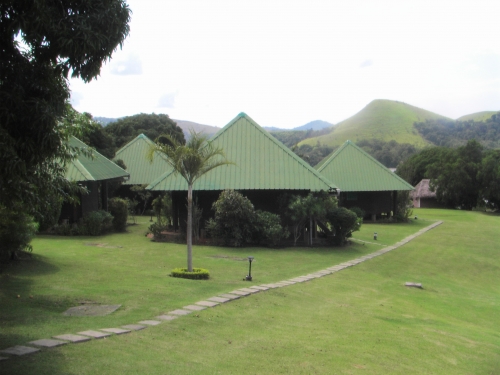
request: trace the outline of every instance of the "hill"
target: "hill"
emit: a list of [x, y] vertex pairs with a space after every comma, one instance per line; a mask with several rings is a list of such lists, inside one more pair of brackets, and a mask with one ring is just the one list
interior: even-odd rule
[[458, 121], [471, 121], [469, 120], [476, 121], [486, 121], [490, 119], [492, 115], [497, 113], [497, 111], [482, 111], [484, 112], [479, 112], [463, 116], [455, 120]]
[[191, 130], [195, 132], [200, 133], [200, 132], [210, 137], [219, 131], [221, 128], [213, 126], [201, 124], [189, 121], [172, 119], [177, 123], [177, 124], [183, 131], [186, 138], [186, 140], [189, 136], [190, 129]]
[[306, 131], [311, 129], [314, 130], [321, 130], [325, 128], [329, 128], [334, 126], [335, 125], [328, 122], [320, 120], [316, 120], [308, 123], [304, 125], [294, 128], [295, 131], [302, 130]]
[[373, 101], [355, 115], [341, 122], [334, 127], [330, 133], [317, 137], [306, 139], [299, 144], [307, 144], [313, 146], [319, 142], [323, 145], [332, 146], [337, 146], [348, 140], [355, 142], [367, 139], [377, 139], [385, 141], [395, 140], [399, 143], [408, 143], [420, 147], [424, 147], [427, 143], [412, 125], [416, 122], [421, 122], [433, 119], [448, 119], [445, 117], [434, 113], [405, 103], [395, 101], [378, 99]]

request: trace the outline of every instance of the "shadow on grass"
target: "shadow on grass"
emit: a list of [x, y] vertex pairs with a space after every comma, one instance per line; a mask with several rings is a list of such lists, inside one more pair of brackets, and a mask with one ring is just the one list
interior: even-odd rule
[[40, 295], [33, 293], [32, 287], [37, 277], [59, 272], [59, 268], [47, 261], [45, 257], [38, 255], [33, 255], [30, 259], [1, 265], [0, 280], [0, 325], [2, 329], [0, 336], [0, 350], [11, 346], [18, 345], [41, 338], [42, 337], [33, 338], [28, 333], [22, 335], [18, 332], [29, 332], [29, 326], [35, 326], [60, 314], [76, 302], [70, 298], [63, 298], [47, 295]]
[[65, 356], [56, 349], [42, 349], [38, 352], [19, 357], [13, 356], [8, 359], [1, 362], [0, 367], [2, 375], [38, 374], [43, 375], [74, 375], [78, 374], [78, 370], [72, 371], [68, 371]]

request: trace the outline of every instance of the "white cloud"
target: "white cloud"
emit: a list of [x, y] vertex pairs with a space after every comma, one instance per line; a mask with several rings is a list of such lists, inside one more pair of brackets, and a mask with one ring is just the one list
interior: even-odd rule
[[139, 56], [135, 54], [131, 54], [124, 60], [120, 60], [112, 62], [110, 72], [111, 70], [111, 74], [120, 75], [138, 75], [142, 74], [142, 62]]

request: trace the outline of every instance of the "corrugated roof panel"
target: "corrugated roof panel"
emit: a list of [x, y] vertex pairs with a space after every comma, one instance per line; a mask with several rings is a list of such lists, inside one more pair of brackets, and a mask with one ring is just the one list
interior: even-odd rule
[[[66, 178], [71, 181], [95, 181], [106, 180], [129, 176], [129, 173], [93, 149], [92, 154], [93, 157], [89, 157], [83, 154], [79, 154], [77, 158], [70, 163], [67, 167]], [[74, 137], [70, 137], [69, 144], [74, 147], [77, 147], [82, 149], [89, 148], [85, 143]]]
[[114, 160], [123, 159], [131, 178], [123, 184], [136, 185], [149, 184], [163, 174], [172, 170], [172, 168], [168, 163], [165, 155], [159, 152], [155, 152], [152, 164], [146, 157], [149, 147], [154, 143], [148, 137], [143, 134], [141, 134], [117, 151]]
[[413, 190], [413, 187], [350, 141], [346, 141], [338, 150], [317, 165], [318, 171], [326, 177], [332, 180], [339, 186], [340, 190], [345, 192], [352, 191], [400, 191], [404, 190], [408, 191]]
[[[222, 147], [228, 159], [236, 164], [219, 167], [209, 172], [194, 183], [194, 190], [222, 190], [226, 189], [245, 190], [257, 189], [294, 190], [307, 190], [318, 191], [336, 187], [333, 183], [316, 171], [257, 124], [247, 114], [241, 113], [211, 139], [215, 146]], [[181, 183], [182, 177], [178, 175], [164, 174], [148, 187], [153, 190], [187, 190], [187, 183]]]

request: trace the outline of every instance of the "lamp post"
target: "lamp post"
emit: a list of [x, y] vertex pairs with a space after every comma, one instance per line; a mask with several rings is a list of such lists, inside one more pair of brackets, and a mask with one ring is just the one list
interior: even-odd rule
[[251, 270], [252, 260], [253, 262], [254, 258], [253, 256], [249, 256], [248, 258], [249, 262], [249, 273], [246, 277], [245, 280], [248, 281], [252, 281]]

